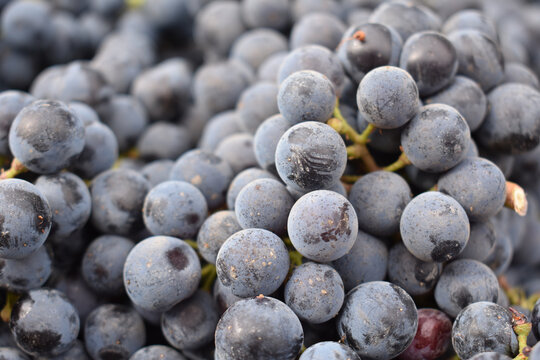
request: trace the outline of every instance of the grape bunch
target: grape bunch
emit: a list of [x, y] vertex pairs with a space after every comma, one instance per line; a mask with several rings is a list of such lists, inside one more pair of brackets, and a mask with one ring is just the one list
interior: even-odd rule
[[0, 301], [0, 360], [333, 360], [540, 359], [540, 177], [540, 0], [0, 0]]

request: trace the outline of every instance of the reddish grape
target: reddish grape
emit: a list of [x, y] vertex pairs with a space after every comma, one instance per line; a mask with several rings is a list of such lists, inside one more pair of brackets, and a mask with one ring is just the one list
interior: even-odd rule
[[441, 311], [434, 309], [425, 308], [418, 310], [418, 328], [414, 339], [410, 346], [398, 357], [402, 360], [430, 360], [435, 359], [443, 355], [447, 350], [451, 340], [452, 323], [448, 316]]

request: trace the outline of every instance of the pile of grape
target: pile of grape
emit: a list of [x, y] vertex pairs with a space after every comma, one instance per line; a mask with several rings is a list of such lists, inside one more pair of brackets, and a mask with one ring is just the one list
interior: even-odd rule
[[331, 360], [540, 359], [540, 233], [540, 0], [0, 0], [0, 229], [0, 360]]

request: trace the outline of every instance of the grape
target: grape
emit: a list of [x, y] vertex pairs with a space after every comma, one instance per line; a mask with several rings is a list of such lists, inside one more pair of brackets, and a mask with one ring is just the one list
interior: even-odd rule
[[252, 134], [254, 134], [258, 127], [264, 120], [278, 112], [278, 97], [277, 99], [279, 88], [274, 82], [258, 82], [245, 90], [240, 97], [236, 106], [236, 110], [238, 114], [238, 123], [243, 130]]
[[352, 360], [358, 360], [360, 359], [358, 355], [352, 349], [345, 345], [337, 342], [325, 341], [327, 342], [321, 342], [311, 346], [304, 351], [301, 356], [299, 360], [339, 360], [343, 359]]
[[533, 308], [531, 316], [532, 330], [536, 338], [540, 338], [540, 300], [537, 300]]
[[215, 263], [218, 252], [222, 245], [230, 236], [239, 231], [242, 230], [234, 211], [228, 210], [221, 211], [218, 211], [206, 218], [199, 230], [197, 236], [198, 253], [207, 261], [211, 263]]
[[39, 249], [46, 240], [52, 225], [52, 215], [50, 206], [45, 196], [41, 193], [37, 187], [26, 181], [17, 179], [0, 180], [0, 202], [2, 205], [0, 208], [0, 257], [7, 259], [20, 259], [28, 256]]
[[439, 191], [452, 197], [457, 200], [466, 212], [468, 217], [472, 221], [484, 221], [496, 214], [501, 210], [505, 202], [506, 194], [506, 183], [504, 175], [496, 165], [486, 159], [480, 158], [465, 158], [463, 161], [440, 177], [437, 184]]
[[385, 279], [387, 271], [388, 259], [388, 251], [384, 242], [379, 239], [360, 230], [359, 229], [357, 237], [351, 249], [344, 255], [338, 259], [333, 261], [332, 265], [339, 273], [343, 281], [346, 292], [365, 282], [376, 281], [381, 281]]
[[373, 235], [383, 237], [392, 235], [399, 231], [399, 222], [403, 210], [412, 198], [411, 190], [405, 180], [398, 175], [390, 172], [382, 171], [375, 171], [364, 176], [356, 182], [350, 190], [349, 199], [355, 210], [358, 217], [359, 228]]
[[22, 292], [40, 288], [48, 279], [52, 272], [52, 257], [49, 251], [45, 246], [42, 246], [33, 253], [21, 259], [0, 259], [0, 287], [5, 288], [11, 291]]
[[206, 217], [208, 212], [206, 201], [201, 191], [191, 184], [184, 181], [166, 181], [151, 189], [144, 200], [143, 213], [143, 219], [147, 229], [154, 235], [162, 235], [173, 236], [183, 238], [190, 238], [196, 235], [199, 229]]
[[234, 174], [237, 174], [243, 170], [257, 165], [256, 159], [253, 146], [253, 135], [248, 133], [238, 133], [227, 136], [219, 143], [213, 153], [220, 157], [229, 164]]
[[233, 172], [229, 164], [218, 156], [204, 150], [195, 149], [187, 152], [177, 159], [170, 173], [170, 180], [183, 181], [190, 183], [199, 189], [206, 199], [207, 204], [209, 209], [214, 209], [220, 206], [225, 200], [225, 192], [233, 176]]
[[93, 310], [88, 317], [86, 322], [84, 331], [86, 348], [90, 356], [94, 359], [105, 359], [109, 358], [124, 359], [128, 358], [145, 344], [146, 338], [146, 332], [143, 320], [136, 311], [129, 307], [124, 305], [110, 304], [104, 304]]
[[86, 318], [91, 311], [103, 303], [103, 299], [99, 299], [97, 294], [90, 289], [80, 274], [76, 273], [74, 274], [62, 274], [60, 278], [55, 279], [54, 286], [55, 289], [65, 294], [65, 295], [76, 309], [79, 315], [81, 321], [81, 325], [85, 323]]
[[458, 256], [465, 247], [470, 235], [470, 227], [467, 215], [459, 203], [452, 198], [439, 192], [426, 192], [414, 197], [405, 208], [400, 221], [400, 231], [404, 244], [411, 253], [420, 260], [440, 262], [451, 260]]
[[498, 34], [494, 23], [480, 11], [474, 10], [462, 10], [454, 14], [446, 20], [442, 28], [442, 32], [445, 34], [449, 34], [456, 30], [469, 29], [473, 29], [481, 32], [487, 36], [495, 42], [498, 42]]
[[251, 168], [243, 171], [236, 175], [231, 182], [227, 191], [227, 208], [234, 211], [236, 199], [241, 190], [248, 184], [253, 181], [259, 179], [272, 179], [277, 180], [277, 178], [269, 172], [258, 168]]
[[289, 14], [290, 8], [289, 2], [285, 0], [244, 0], [241, 7], [242, 17], [248, 27], [255, 28], [270, 28], [278, 30], [285, 30], [289, 24], [290, 16]]
[[318, 190], [306, 194], [295, 203], [290, 212], [287, 225], [290, 239], [296, 250], [306, 258], [320, 262], [326, 262], [336, 260], [346, 254], [353, 247], [358, 231], [358, 222], [356, 214], [350, 202], [343, 196], [335, 192], [326, 190]]
[[136, 305], [144, 310], [153, 311], [166, 311], [179, 302], [189, 297], [196, 291], [201, 275], [201, 268], [199, 260], [194, 250], [182, 240], [167, 236], [154, 236], [141, 241], [131, 250], [126, 259], [123, 271], [124, 286], [129, 297]]
[[521, 63], [514, 62], [505, 64], [505, 72], [504, 83], [521, 83], [529, 86], [534, 88], [538, 90], [540, 89], [540, 83], [538, 78], [536, 74], [529, 68]]
[[186, 128], [176, 125], [161, 121], [158, 121], [147, 127], [140, 137], [137, 143], [137, 148], [141, 157], [148, 160], [159, 159], [168, 159], [175, 160], [185, 152], [191, 148], [191, 141], [189, 132]]
[[[282, 52], [287, 51], [288, 47], [287, 40], [284, 35], [274, 30], [264, 27], [266, 28], [258, 28], [247, 31], [238, 37], [233, 44], [231, 49], [230, 56], [231, 58], [243, 61], [250, 65], [255, 70], [259, 69], [264, 62], [273, 55]], [[246, 1], [244, 6], [248, 6]], [[271, 79], [275, 82], [275, 77]], [[277, 1], [273, 3], [277, 4]]]
[[257, 73], [257, 78], [261, 81], [275, 82], [278, 76], [279, 69], [283, 61], [288, 54], [285, 50], [274, 54], [268, 57], [259, 67]]
[[305, 15], [295, 23], [291, 31], [290, 38], [290, 46], [292, 49], [296, 49], [306, 45], [320, 45], [332, 50], [336, 48], [339, 44], [346, 27], [339, 18], [329, 13], [314, 12]]
[[16, 348], [6, 347], [0, 347], [0, 357], [7, 360], [29, 360], [29, 357], [28, 357], [22, 352]]
[[142, 218], [142, 210], [145, 197], [151, 186], [144, 177], [134, 170], [120, 169], [114, 169], [102, 173], [93, 180], [91, 188], [92, 210], [91, 219], [94, 226], [103, 232], [120, 235], [127, 235], [139, 230], [143, 227]]
[[302, 70], [293, 73], [283, 80], [279, 88], [277, 103], [280, 113], [289, 121], [294, 124], [306, 121], [314, 121], [325, 122], [331, 118], [336, 101], [336, 96], [334, 88], [329, 79], [321, 73], [310, 70]]
[[217, 255], [216, 262], [217, 275], [223, 286], [230, 287], [233, 294], [242, 297], [248, 297], [260, 294], [269, 295], [276, 291], [284, 281], [290, 264], [288, 253], [284, 243], [278, 236], [267, 230], [254, 228], [242, 230], [230, 236], [221, 247]]
[[65, 238], [71, 235], [76, 231], [82, 229], [90, 217], [91, 207], [91, 197], [86, 185], [78, 176], [68, 172], [64, 172], [56, 175], [41, 175], [35, 182], [35, 186], [43, 195], [47, 200], [52, 212], [52, 221], [50, 237]]
[[241, 300], [229, 307], [218, 323], [215, 336], [216, 350], [216, 359], [231, 360], [246, 360], [250, 359], [269, 360], [279, 359], [288, 360], [294, 360], [300, 351], [303, 340], [303, 332], [300, 321], [290, 308], [280, 301], [270, 297], [257, 296], [259, 297]]
[[22, 108], [28, 105], [35, 100], [33, 96], [25, 92], [14, 90], [7, 90], [0, 93], [0, 154], [5, 155], [9, 155], [9, 145], [8, 140], [9, 130], [15, 118]]
[[[477, 132], [478, 134], [477, 138], [479, 145], [496, 152], [503, 152], [513, 154], [521, 153], [533, 150], [540, 142], [540, 92], [526, 85], [514, 83], [499, 85], [493, 91], [488, 94], [489, 111], [484, 122]], [[507, 114], [512, 114], [512, 121], [509, 121]]]
[[157, 160], [147, 163], [141, 170], [142, 175], [147, 179], [150, 184], [151, 188], [153, 188], [159, 184], [169, 180], [171, 170], [174, 164], [174, 161], [166, 159], [161, 160]]
[[82, 265], [81, 274], [88, 285], [97, 293], [109, 295], [120, 295], [124, 292], [123, 275], [123, 265], [129, 253], [135, 244], [129, 239], [123, 237], [111, 235], [105, 235], [97, 238], [90, 243], [86, 250], [82, 260]]
[[454, 107], [463, 117], [466, 121], [471, 131], [475, 131], [481, 124], [484, 120], [487, 110], [487, 100], [483, 91], [476, 82], [464, 76], [456, 75], [454, 80], [450, 85], [425, 99], [425, 104], [434, 104], [439, 103], [448, 105]]
[[452, 327], [452, 321], [441, 311], [434, 309], [425, 308], [423, 309], [418, 309], [418, 328], [414, 339], [410, 346], [398, 357], [402, 360], [410, 360], [419, 359], [432, 360], [443, 356], [450, 344]]
[[[472, 360], [508, 360], [512, 359], [511, 357], [497, 352], [483, 352], [477, 354], [470, 358]], [[530, 356], [532, 355], [528, 355], [531, 360], [535, 360], [536, 359]]]
[[285, 287], [284, 292], [285, 303], [294, 311], [299, 318], [310, 323], [316, 324], [325, 322], [336, 316], [341, 308], [345, 296], [343, 283], [337, 271], [327, 265], [319, 264], [312, 262], [307, 262], [294, 269]]
[[329, 126], [321, 123], [309, 121], [295, 125], [285, 132], [279, 140], [276, 150], [275, 161], [278, 174], [285, 184], [297, 190], [308, 191], [329, 188], [336, 184], [345, 170], [347, 156], [345, 144], [340, 135]]
[[360, 357], [368, 357], [372, 359], [383, 359], [395, 357], [401, 353], [410, 345], [414, 338], [418, 324], [417, 309], [411, 297], [401, 288], [393, 284], [381, 281], [365, 282], [356, 287], [347, 294], [337, 325], [339, 335], [345, 337], [345, 343], [352, 347]]
[[413, 78], [416, 82], [420, 96], [424, 97], [437, 92], [451, 83], [458, 69], [458, 62], [456, 50], [450, 41], [443, 35], [437, 32], [431, 31], [418, 32], [409, 37], [403, 46], [400, 61], [400, 67], [406, 70]]
[[461, 310], [470, 304], [481, 301], [485, 301], [496, 302], [498, 297], [498, 281], [493, 271], [483, 264], [478, 261], [470, 259], [460, 259], [452, 262], [444, 268], [435, 288], [435, 299], [439, 307], [449, 315], [455, 318]]
[[494, 225], [489, 218], [486, 222], [471, 222], [470, 227], [470, 236], [466, 246], [457, 258], [478, 260], [483, 262], [490, 255], [497, 240], [497, 236]]
[[455, 166], [465, 158], [470, 142], [470, 130], [466, 122], [459, 112], [450, 106], [442, 104], [431, 104], [421, 108], [419, 112], [404, 128], [401, 134], [401, 141], [404, 152], [413, 165], [426, 172], [440, 172], [448, 170]]
[[213, 296], [214, 300], [217, 304], [220, 315], [228, 308], [237, 301], [242, 300], [242, 298], [237, 296], [233, 294], [230, 287], [225, 287], [218, 278], [214, 281], [213, 292]]
[[237, 197], [235, 203], [235, 213], [239, 223], [244, 229], [253, 228], [259, 228], [268, 230], [278, 235], [286, 234], [287, 220], [291, 209], [294, 204], [294, 200], [282, 183], [276, 180], [270, 179], [258, 179], [252, 181], [242, 188]]
[[432, 290], [439, 279], [442, 271], [442, 264], [433, 262], [425, 262], [414, 257], [403, 244], [397, 244], [390, 249], [388, 257], [388, 277], [389, 281], [401, 287], [411, 295], [422, 295], [427, 293]]
[[38, 100], [23, 108], [14, 120], [9, 133], [9, 147], [14, 156], [29, 169], [40, 174], [51, 174], [57, 172], [71, 164], [81, 153], [84, 147], [84, 125], [74, 112], [61, 102], [49, 100]]
[[282, 135], [292, 126], [291, 122], [280, 114], [277, 114], [266, 119], [259, 125], [254, 135], [253, 144], [254, 151], [257, 162], [260, 167], [274, 174], [277, 174], [277, 170], [275, 166], [275, 154], [278, 142]]
[[199, 289], [193, 296], [181, 302], [162, 314], [161, 319], [161, 328], [164, 335], [168, 342], [174, 347], [178, 349], [194, 349], [199, 348], [213, 340], [214, 334], [219, 317], [217, 307], [213, 301], [212, 296], [207, 292]]
[[[391, 66], [384, 66], [372, 70], [364, 76], [358, 88], [357, 97], [358, 108], [362, 116], [370, 123], [379, 128], [386, 129], [394, 129], [403, 125], [416, 115], [418, 111], [418, 89], [414, 80], [409, 73], [404, 70]], [[387, 99], [393, 99], [389, 102]]]
[[178, 352], [171, 348], [167, 346], [161, 345], [152, 345], [141, 348], [132, 355], [128, 360], [140, 360], [153, 359], [176, 360], [183, 360], [187, 359]]
[[393, 66], [397, 66], [399, 62], [399, 56], [402, 46], [402, 40], [399, 34], [392, 28], [379, 23], [368, 23], [367, 21], [361, 25], [351, 27], [346, 30], [337, 49], [337, 53], [340, 60], [349, 75], [350, 75], [358, 84], [367, 73], [376, 68], [387, 65]]
[[205, 126], [203, 131], [199, 140], [199, 148], [208, 151], [214, 151], [220, 141], [230, 135], [241, 132], [240, 122], [238, 113], [236, 111], [229, 110], [217, 114], [212, 117]]
[[336, 94], [339, 97], [343, 89], [346, 76], [337, 56], [331, 50], [319, 45], [305, 45], [290, 52], [283, 60], [278, 73], [277, 82], [280, 84], [288, 77], [295, 72], [305, 70], [311, 70], [322, 74], [328, 78], [332, 83]]
[[91, 360], [86, 351], [84, 343], [80, 340], [76, 339], [73, 345], [70, 349], [63, 353], [57, 356], [51, 357], [38, 357], [34, 359], [38, 360]]
[[62, 293], [56, 290], [46, 289], [30, 290], [18, 300], [13, 307], [9, 326], [18, 346], [27, 353], [34, 356], [56, 356], [68, 350], [72, 346], [78, 335], [80, 323], [79, 317], [74, 307]]
[[461, 358], [470, 358], [479, 353], [492, 351], [511, 356], [515, 354], [518, 349], [517, 337], [512, 328], [512, 316], [510, 311], [496, 304], [489, 302], [482, 301], [471, 304], [463, 309], [455, 319], [452, 330], [452, 341], [453, 347], [457, 354]]

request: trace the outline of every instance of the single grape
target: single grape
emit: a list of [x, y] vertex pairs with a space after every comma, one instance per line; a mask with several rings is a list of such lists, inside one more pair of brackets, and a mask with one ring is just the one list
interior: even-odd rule
[[207, 261], [211, 263], [215, 263], [218, 252], [222, 245], [230, 236], [243, 229], [238, 222], [235, 212], [230, 210], [221, 210], [223, 211], [218, 211], [209, 216], [203, 223], [197, 235], [197, 244], [199, 254]]
[[135, 352], [128, 360], [143, 360], [152, 359], [175, 360], [185, 360], [186, 358], [178, 352], [172, 348], [164, 345], [151, 345], [142, 348]]
[[340, 360], [344, 359], [351, 360], [360, 360], [360, 358], [354, 350], [347, 346], [343, 344], [337, 342], [329, 341], [323, 341], [315, 344], [307, 348], [301, 355], [299, 360]]

